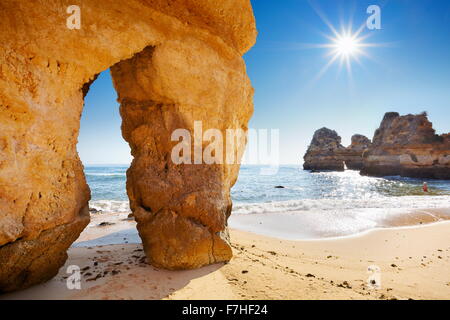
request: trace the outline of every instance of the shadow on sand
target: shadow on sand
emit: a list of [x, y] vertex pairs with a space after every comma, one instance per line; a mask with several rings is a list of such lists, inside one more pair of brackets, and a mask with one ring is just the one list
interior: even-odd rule
[[[208, 299], [208, 294], [205, 283], [223, 281], [225, 288], [228, 280], [218, 271], [224, 264], [209, 265], [200, 269], [173, 271], [158, 269], [148, 264], [136, 228], [126, 230], [118, 231], [99, 238], [74, 244], [68, 251], [68, 260], [55, 277], [46, 283], [34, 286], [23, 291], [6, 294], [0, 297], [0, 299], [31, 299], [35, 300], [48, 299], [165, 299], [177, 299], [177, 295], [181, 293], [184, 298], [201, 299]], [[76, 266], [80, 272], [80, 289], [69, 289], [67, 284], [74, 278], [75, 273], [67, 273], [69, 266]], [[211, 293], [210, 298], [217, 297], [217, 293]], [[229, 296], [223, 292], [225, 298]]]

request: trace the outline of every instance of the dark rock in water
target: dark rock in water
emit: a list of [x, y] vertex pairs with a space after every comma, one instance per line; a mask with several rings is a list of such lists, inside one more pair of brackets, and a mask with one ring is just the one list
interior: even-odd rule
[[431, 122], [429, 121], [426, 113], [415, 115], [410, 114], [402, 116], [395, 112], [390, 112], [385, 114], [380, 126], [375, 133], [372, 146], [364, 154], [363, 159], [364, 163], [360, 174], [372, 176], [391, 176], [396, 175], [410, 177], [429, 179], [450, 179], [450, 133], [439, 135], [436, 134]]
[[341, 144], [341, 138], [337, 133], [337, 132], [324, 127], [316, 131], [309, 147], [304, 157], [304, 170], [311, 170], [311, 172], [328, 171], [344, 171], [346, 165], [348, 169], [358, 170], [362, 168], [363, 162], [363, 153], [370, 145], [370, 140], [366, 137], [362, 135], [354, 135], [352, 138], [352, 144], [347, 148]]
[[106, 222], [101, 222], [98, 226], [102, 227], [107, 226], [113, 225], [116, 223]]
[[94, 208], [89, 208], [89, 212], [92, 213], [101, 213], [102, 211], [103, 210], [98, 210]]
[[273, 187], [279, 189], [284, 189], [285, 187], [280, 185], [278, 186]]

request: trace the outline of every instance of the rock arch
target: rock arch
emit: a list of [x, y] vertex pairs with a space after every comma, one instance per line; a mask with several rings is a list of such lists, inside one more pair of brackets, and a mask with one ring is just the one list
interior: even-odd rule
[[134, 160], [127, 174], [127, 189], [147, 255], [154, 265], [173, 269], [198, 267], [205, 264], [231, 259], [231, 252], [227, 238], [226, 220], [231, 210], [229, 190], [237, 178], [238, 165], [174, 165], [170, 160], [170, 132], [177, 127], [192, 129], [193, 120], [201, 120], [205, 129], [245, 128], [253, 110], [252, 98], [253, 90], [247, 76], [242, 56], [254, 43], [257, 33], [249, 0], [201, 1], [130, 0], [125, 4], [112, 0], [80, 0], [82, 23], [80, 30], [69, 30], [65, 26], [67, 4], [62, 1], [42, 2], [32, 5], [16, 0], [7, 0], [0, 3], [0, 89], [0, 291], [16, 290], [50, 279], [65, 262], [67, 249], [89, 222], [88, 202], [90, 195], [76, 147], [84, 94], [97, 74], [110, 67], [121, 107], [123, 137], [130, 143]]

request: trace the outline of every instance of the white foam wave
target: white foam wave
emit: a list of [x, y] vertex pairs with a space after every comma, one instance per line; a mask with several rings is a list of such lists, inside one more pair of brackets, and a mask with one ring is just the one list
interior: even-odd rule
[[[305, 211], [316, 211], [320, 212], [327, 211], [342, 211], [360, 209], [419, 209], [446, 208], [450, 208], [450, 196], [433, 196], [429, 197], [419, 196], [406, 196], [402, 197], [387, 197], [360, 199], [314, 199], [294, 200], [260, 203], [233, 203], [233, 214], [250, 214], [279, 213]], [[95, 201], [90, 201], [90, 207], [103, 212], [131, 212], [128, 201], [106, 200], [97, 200]]]
[[86, 176], [112, 176], [125, 177], [126, 175], [126, 173], [92, 173], [86, 172]]
[[360, 199], [314, 199], [294, 200], [260, 203], [234, 203], [233, 210], [234, 214], [274, 213], [290, 212], [295, 211], [317, 211], [367, 209], [395, 209], [399, 208], [412, 209], [441, 208], [446, 208], [450, 207], [450, 196], [433, 196], [429, 197], [419, 196], [406, 196], [402, 197], [384, 197]]
[[128, 201], [106, 200], [99, 200], [95, 201], [90, 201], [89, 206], [94, 209], [104, 212], [113, 213], [126, 213], [131, 212]]

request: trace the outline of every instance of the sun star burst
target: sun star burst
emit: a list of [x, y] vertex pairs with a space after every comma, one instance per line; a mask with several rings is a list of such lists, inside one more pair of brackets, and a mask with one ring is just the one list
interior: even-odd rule
[[341, 34], [339, 37], [335, 39], [333, 44], [332, 45], [335, 49], [335, 53], [341, 56], [352, 56], [357, 54], [359, 50], [360, 45], [360, 41], [355, 37], [350, 35], [345, 35], [341, 36]]
[[339, 72], [341, 71], [343, 66], [345, 65], [346, 72], [350, 82], [352, 82], [352, 64], [355, 62], [362, 67], [364, 67], [361, 61], [362, 58], [367, 58], [375, 61], [371, 55], [365, 50], [369, 47], [379, 47], [384, 46], [387, 44], [375, 43], [368, 43], [367, 39], [375, 33], [369, 33], [365, 21], [358, 27], [354, 28], [352, 16], [345, 24], [344, 19], [341, 18], [341, 27], [340, 31], [333, 25], [321, 9], [312, 2], [312, 7], [331, 32], [331, 34], [321, 34], [330, 41], [324, 44], [312, 45], [311, 47], [328, 49], [326, 56], [329, 60], [312, 80], [312, 82], [315, 82], [321, 78], [328, 70], [332, 65], [337, 63], [339, 66]]

